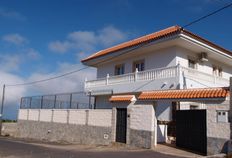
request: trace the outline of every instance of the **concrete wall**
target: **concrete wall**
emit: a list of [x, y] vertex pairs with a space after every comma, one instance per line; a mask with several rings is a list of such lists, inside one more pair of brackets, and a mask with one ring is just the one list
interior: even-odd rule
[[135, 101], [137, 102], [126, 103], [128, 102], [120, 103], [113, 103], [112, 128], [112, 142], [116, 142], [116, 134], [117, 108], [127, 108], [127, 135], [126, 144], [133, 146], [145, 148], [153, 148], [156, 144], [156, 134], [155, 136], [156, 130], [155, 132], [156, 121], [155, 112], [153, 102], [145, 102]]
[[230, 127], [230, 123], [228, 122], [218, 122], [217, 119], [217, 110], [222, 110], [229, 111], [229, 101], [228, 99], [224, 101], [207, 101], [205, 102], [207, 110], [207, 153], [210, 155], [220, 153], [222, 152], [226, 152], [226, 145], [228, 140], [230, 140], [230, 136], [231, 132]]
[[54, 109], [20, 109], [19, 111], [18, 120], [17, 127], [18, 125], [16, 137], [43, 140], [55, 142], [65, 142], [83, 144], [109, 144], [111, 141], [111, 128], [112, 114], [112, 110], [88, 110], [80, 109], [76, 110]]
[[20, 109], [19, 111], [18, 120], [28, 120], [33, 121], [48, 122], [63, 123], [74, 124], [83, 125], [100, 126], [107, 127], [111, 127], [111, 124], [112, 110], [100, 109], [90, 110], [80, 109], [76, 110], [54, 109]]
[[9, 136], [13, 137], [17, 136], [17, 123], [3, 123], [2, 126], [2, 135], [5, 136]]
[[128, 112], [129, 110], [130, 114], [130, 135], [129, 139], [130, 145], [133, 145], [138, 147], [149, 148], [153, 148], [156, 144], [156, 131], [157, 124], [153, 102], [146, 102], [138, 101], [133, 105], [135, 106], [129, 106]]

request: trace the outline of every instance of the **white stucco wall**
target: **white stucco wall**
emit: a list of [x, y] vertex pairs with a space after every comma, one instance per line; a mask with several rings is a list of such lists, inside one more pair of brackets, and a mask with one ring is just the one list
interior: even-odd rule
[[18, 119], [21, 120], [40, 121], [49, 122], [62, 123], [66, 123], [80, 125], [98, 126], [105, 127], [111, 127], [112, 115], [112, 111], [111, 109], [107, 110], [100, 109], [96, 110], [91, 109], [86, 110], [82, 109], [74, 110], [60, 109], [36, 109], [30, 110], [20, 109], [19, 111], [19, 115]]
[[68, 110], [53, 110], [53, 122], [62, 123], [67, 123], [68, 114]]
[[18, 113], [18, 120], [27, 120], [28, 112], [28, 110], [26, 109], [20, 109]]
[[51, 110], [44, 109], [40, 109], [40, 121], [49, 122], [53, 121], [52, 120], [52, 110], [50, 109]]
[[131, 73], [133, 68], [133, 62], [139, 60], [145, 60], [145, 70], [153, 69], [158, 68], [164, 67], [175, 66], [176, 64], [175, 55], [176, 57], [175, 47], [169, 47], [171, 48], [160, 49], [162, 50], [150, 51], [146, 52], [140, 51], [142, 52], [138, 55], [131, 57], [123, 58], [113, 62], [102, 65], [97, 67], [97, 78], [107, 77], [106, 76], [108, 73], [110, 76], [114, 76], [114, 71], [115, 65], [122, 64], [126, 65], [125, 66], [125, 73]]
[[69, 122], [70, 124], [74, 124], [85, 125], [87, 123], [86, 120], [86, 110], [70, 110], [69, 113]]
[[88, 124], [92, 126], [96, 126], [111, 127], [112, 110], [93, 110], [89, 111], [89, 113]]
[[170, 101], [166, 101], [162, 100], [164, 101], [157, 101], [155, 105], [157, 106], [155, 106], [156, 112], [156, 116], [158, 120], [165, 121], [170, 121], [172, 118], [172, 108], [171, 110], [172, 102]]
[[39, 119], [39, 113], [40, 113], [39, 109], [29, 109], [29, 114], [28, 119], [34, 121], [38, 121]]
[[137, 102], [136, 104], [130, 107], [130, 128], [132, 129], [139, 130], [150, 131], [154, 131], [155, 121], [155, 111], [152, 103], [144, 102]]
[[[197, 62], [198, 58], [199, 52], [193, 52], [187, 49], [181, 48], [182, 47], [177, 47], [176, 50], [176, 61], [178, 65], [178, 62], [181, 66], [188, 67], [188, 59], [194, 59], [197, 61], [196, 66], [197, 67], [196, 70], [204, 73], [208, 73], [209, 75], [213, 75], [213, 65], [221, 67], [223, 71], [222, 73], [222, 77], [228, 79], [229, 79], [230, 76], [232, 76], [232, 71], [231, 66], [227, 65], [225, 64], [227, 63], [223, 63], [210, 58], [207, 59], [209, 60], [204, 62], [198, 61]], [[216, 85], [212, 82], [207, 82], [200, 80], [196, 77], [197, 78], [186, 78], [187, 86], [187, 88], [193, 88], [208, 87], [223, 86], [224, 84], [217, 83]], [[183, 85], [180, 86], [183, 87]], [[229, 81], [228, 84], [229, 86]]]

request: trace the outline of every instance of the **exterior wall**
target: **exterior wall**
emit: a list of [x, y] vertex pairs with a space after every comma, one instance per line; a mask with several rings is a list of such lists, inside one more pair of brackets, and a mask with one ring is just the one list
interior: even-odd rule
[[[223, 71], [222, 73], [222, 77], [228, 79], [232, 75], [232, 71], [231, 66], [225, 64], [215, 60], [209, 58], [207, 62], [202, 62], [198, 61], [196, 65], [196, 70], [200, 72], [207, 73], [210, 75], [213, 75], [213, 65], [221, 67]], [[198, 58], [199, 53], [194, 52], [180, 47], [177, 47], [176, 50], [176, 60], [177, 64], [179, 63], [180, 65], [184, 67], [188, 67], [188, 61], [189, 57], [191, 59], [197, 60]], [[225, 83], [220, 83], [220, 81], [219, 81], [215, 84], [214, 82], [210, 82], [203, 80], [199, 78], [190, 78], [185, 76], [185, 80], [187, 88], [193, 88], [212, 87], [216, 87], [225, 86]], [[185, 81], [181, 81], [180, 83], [180, 87], [182, 90], [184, 82]], [[229, 81], [228, 83], [226, 86], [230, 85], [229, 84]]]
[[[212, 65], [218, 66], [222, 67], [223, 72], [222, 76], [228, 79], [229, 79], [232, 73], [231, 66], [225, 64], [218, 61], [212, 60], [214, 59], [209, 58], [207, 62], [198, 62], [197, 65], [197, 70], [201, 72], [210, 73], [208, 74], [212, 75], [213, 69]], [[181, 66], [188, 67], [188, 60], [189, 58], [198, 59], [198, 54], [200, 53], [193, 52], [189, 50], [179, 47], [177, 47], [176, 54], [177, 55], [176, 60]]]
[[162, 100], [164, 101], [157, 101], [156, 104], [155, 108], [156, 110], [156, 114], [157, 120], [164, 121], [171, 121], [172, 117], [171, 113], [172, 109], [171, 108], [172, 102], [170, 101], [166, 101]]
[[109, 102], [110, 96], [106, 95], [99, 95], [101, 96], [96, 96], [96, 109], [111, 109], [112, 107], [111, 103]]
[[139, 60], [145, 60], [145, 70], [153, 69], [157, 68], [175, 66], [176, 64], [176, 59], [175, 61], [176, 53], [175, 47], [169, 47], [171, 48], [160, 49], [162, 50], [148, 51], [141, 51], [138, 55], [131, 57], [120, 59], [117, 61], [105, 64], [97, 67], [97, 78], [102, 78], [107, 76], [108, 73], [110, 76], [114, 76], [114, 71], [115, 65], [121, 64], [125, 64], [125, 74], [127, 73], [131, 73], [133, 68], [133, 62]]
[[111, 128], [112, 114], [112, 110], [86, 110], [82, 109], [78, 110], [70, 110], [42, 109], [44, 110], [36, 109], [31, 110], [27, 109], [19, 109], [18, 121], [17, 125], [18, 127], [16, 136], [22, 138], [27, 138], [40, 140], [44, 140], [54, 142], [65, 142], [81, 144], [109, 144], [111, 141]]
[[208, 101], [204, 103], [207, 105], [207, 151], [208, 155], [217, 154], [222, 152], [226, 152], [227, 145], [226, 145], [228, 140], [230, 140], [230, 136], [231, 132], [230, 127], [230, 123], [228, 122], [217, 122], [217, 110], [224, 110], [229, 111], [229, 101], [228, 99], [224, 101]]
[[126, 144], [133, 146], [145, 148], [153, 148], [156, 143], [156, 137], [155, 133], [156, 133], [155, 129], [156, 123], [155, 112], [153, 106], [153, 102], [145, 102], [135, 101], [137, 102], [125, 103], [113, 103], [113, 107], [112, 126], [112, 141], [115, 142], [116, 140], [116, 123], [117, 117], [116, 119], [117, 113], [117, 108], [127, 108], [127, 135]]
[[129, 139], [130, 145], [139, 147], [148, 148], [153, 148], [156, 144], [156, 132], [155, 130], [157, 126], [156, 122], [154, 106], [152, 102], [145, 102], [137, 101], [134, 105], [129, 107], [130, 121], [130, 135]]

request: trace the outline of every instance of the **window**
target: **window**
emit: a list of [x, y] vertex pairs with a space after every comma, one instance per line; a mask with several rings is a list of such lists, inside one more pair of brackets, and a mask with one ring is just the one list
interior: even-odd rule
[[124, 64], [119, 64], [121, 65], [116, 65], [115, 68], [115, 75], [120, 75], [124, 74]]
[[137, 71], [135, 70], [137, 69], [139, 71], [144, 71], [145, 69], [145, 64], [144, 60], [138, 60], [140, 61], [135, 61], [133, 64], [133, 72]]
[[217, 122], [228, 122], [228, 112], [226, 111], [217, 111]]
[[218, 71], [218, 76], [221, 77], [222, 77], [222, 68], [219, 68]]
[[216, 77], [217, 73], [217, 67], [215, 66], [213, 66], [213, 75], [215, 75]]
[[213, 68], [213, 72], [212, 72], [214, 76], [217, 76], [222, 77], [223, 71], [221, 67], [217, 66], [212, 66]]
[[194, 60], [190, 59], [188, 59], [188, 67], [194, 69], [196, 69], [196, 62]]

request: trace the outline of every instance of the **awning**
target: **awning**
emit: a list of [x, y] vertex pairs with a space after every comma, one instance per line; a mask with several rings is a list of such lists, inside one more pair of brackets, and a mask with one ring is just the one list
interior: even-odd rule
[[227, 87], [221, 87], [219, 88], [204, 88], [190, 89], [172, 90], [151, 91], [143, 92], [139, 95], [138, 99], [143, 100], [149, 100], [168, 99], [189, 99], [208, 98], [224, 98], [228, 96], [229, 94], [229, 88]]
[[129, 102], [137, 100], [136, 99], [134, 95], [113, 95], [115, 96], [111, 96], [111, 99], [110, 97], [109, 101], [114, 102]]

